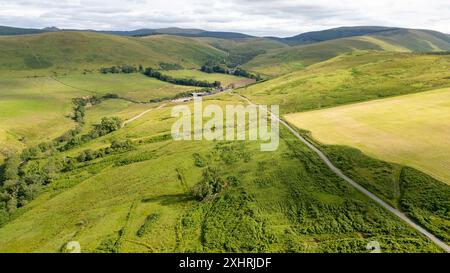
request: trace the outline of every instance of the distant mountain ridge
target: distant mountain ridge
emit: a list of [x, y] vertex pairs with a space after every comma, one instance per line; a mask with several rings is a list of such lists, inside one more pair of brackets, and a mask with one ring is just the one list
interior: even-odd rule
[[386, 31], [397, 30], [401, 28], [388, 27], [374, 26], [357, 26], [355, 27], [342, 27], [323, 30], [319, 31], [315, 31], [303, 33], [295, 36], [283, 38], [272, 38], [283, 42], [290, 45], [298, 45], [307, 44], [325, 41], [348, 37], [361, 36], [365, 35], [378, 33]]
[[146, 28], [134, 30], [126, 31], [107, 31], [87, 29], [82, 30], [74, 29], [61, 29], [54, 27], [49, 27], [41, 29], [27, 28], [20, 28], [5, 26], [0, 26], [0, 35], [16, 35], [35, 34], [51, 32], [68, 31], [76, 31], [95, 32], [115, 35], [122, 36], [146, 36], [164, 34], [181, 36], [188, 37], [206, 37], [228, 39], [236, 39], [251, 38], [256, 37], [250, 35], [234, 32], [208, 31], [200, 29], [187, 29], [174, 27], [168, 28], [164, 28], [154, 29]]
[[[415, 30], [413, 29], [394, 27], [372, 26], [355, 26], [341, 27], [317, 31], [306, 32], [290, 37], [281, 38], [279, 37], [259, 37], [237, 32], [215, 31], [209, 31], [201, 29], [172, 27], [155, 29], [147, 28], [126, 31], [81, 29], [60, 29], [56, 27], [47, 27], [42, 29], [30, 28], [21, 28], [5, 26], [0, 26], [0, 35], [16, 35], [35, 34], [51, 32], [68, 31], [76, 31], [93, 32], [109, 34], [121, 36], [132, 36], [137, 37], [163, 34], [190, 37], [205, 37], [227, 39], [265, 38], [275, 40], [292, 46], [309, 44], [326, 41], [343, 38], [370, 35], [378, 35], [388, 34], [397, 31]], [[432, 30], [418, 29], [415, 31], [425, 31], [431, 33], [443, 40], [450, 42], [450, 35]]]

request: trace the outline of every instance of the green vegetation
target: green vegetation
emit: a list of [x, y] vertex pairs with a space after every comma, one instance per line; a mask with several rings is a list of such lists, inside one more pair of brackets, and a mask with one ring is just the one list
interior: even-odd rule
[[[0, 37], [0, 145], [0, 252], [61, 252], [69, 241], [79, 241], [84, 252], [367, 252], [367, 242], [379, 241], [383, 252], [442, 252], [439, 248], [391, 213], [381, 207], [334, 174], [320, 158], [286, 129], [280, 128], [280, 146], [275, 152], [261, 152], [259, 141], [172, 141], [171, 126], [175, 120], [171, 115], [171, 107], [177, 103], [163, 100], [185, 97], [196, 90], [224, 87], [236, 88], [255, 82], [257, 72], [272, 76], [297, 71], [236, 90], [259, 104], [280, 104], [282, 113], [305, 111], [450, 86], [449, 55], [437, 51], [445, 48], [439, 35], [418, 31], [401, 38], [401, 33], [392, 33], [382, 38], [380, 33], [293, 47], [272, 39], [244, 37], [240, 39], [192, 38], [163, 35], [128, 37], [79, 32], [61, 32], [24, 36]], [[380, 161], [366, 156], [357, 150], [342, 146], [328, 146], [317, 143], [347, 175], [397, 208], [445, 241], [449, 242], [449, 186], [419, 171], [402, 165]], [[227, 91], [205, 97], [203, 105], [245, 104], [238, 96]], [[406, 53], [427, 48], [438, 53]]]
[[409, 166], [425, 172], [442, 181], [450, 184], [450, 165], [448, 138], [450, 131], [450, 88], [435, 90], [360, 103], [309, 112], [290, 114], [286, 115], [286, 119], [297, 127], [311, 131], [316, 139], [325, 144], [346, 145], [360, 149], [365, 153], [379, 159]]
[[111, 35], [89, 32], [55, 32], [36, 35], [12, 36], [0, 37], [0, 74], [27, 75], [46, 75], [70, 73], [76, 72], [80, 73], [84, 71], [88, 73], [102, 67], [115, 66], [124, 64], [149, 66], [158, 67], [161, 62], [172, 63], [191, 68], [198, 67], [210, 58], [223, 58], [225, 53], [211, 46], [193, 39], [173, 36], [160, 35], [138, 38]]
[[254, 101], [265, 105], [279, 104], [281, 111], [285, 113], [305, 111], [331, 107], [339, 105], [423, 91], [450, 86], [450, 79], [447, 75], [450, 67], [450, 59], [448, 55], [439, 55], [377, 52], [356, 52], [358, 53], [345, 54], [331, 60], [311, 66], [304, 70], [288, 74], [241, 90], [240, 92]]
[[[33, 201], [19, 209], [11, 216], [14, 220], [6, 223], [0, 229], [0, 251], [57, 251], [70, 240], [80, 241], [83, 252], [99, 251], [104, 252], [170, 252], [174, 251], [227, 252], [235, 251], [270, 252], [364, 252], [366, 244], [373, 239], [381, 242], [384, 252], [416, 252], [441, 251], [395, 217], [366, 198], [337, 177], [307, 148], [283, 128], [280, 149], [272, 153], [260, 152], [258, 142], [224, 142], [192, 141], [178, 142], [170, 140], [170, 109], [161, 108], [150, 112], [137, 121], [109, 134], [92, 140], [75, 149], [56, 153], [51, 157], [29, 161], [38, 162], [67, 157], [76, 159], [70, 169], [58, 172]], [[226, 94], [213, 96], [205, 102], [223, 105], [241, 102]], [[206, 197], [199, 201], [193, 198], [190, 189], [202, 188], [206, 186]], [[113, 153], [98, 153], [114, 139], [119, 141], [109, 147], [123, 147]], [[33, 231], [24, 227], [32, 225]], [[128, 145], [126, 140], [132, 141], [133, 145]]]
[[136, 234], [139, 237], [141, 237], [145, 235], [156, 221], [158, 220], [159, 216], [159, 214], [155, 213], [151, 213], [153, 214], [148, 215], [144, 223], [139, 229]]
[[[96, 125], [88, 135], [77, 136], [81, 129], [72, 130], [51, 142], [43, 142], [36, 146], [25, 149], [20, 156], [16, 155], [9, 156], [5, 162], [0, 176], [1, 212], [0, 225], [9, 220], [10, 215], [14, 214], [17, 209], [24, 206], [38, 195], [42, 188], [49, 183], [56, 177], [58, 172], [74, 169], [74, 162], [73, 158], [55, 158], [51, 157], [59, 151], [66, 151], [82, 144], [88, 141], [105, 135], [117, 130], [121, 127], [122, 122], [118, 117], [108, 118], [102, 118], [101, 123]], [[114, 141], [109, 149], [102, 149], [97, 151], [85, 150], [76, 157], [77, 162], [89, 161], [118, 150], [127, 150], [133, 147], [130, 141], [121, 142]], [[89, 102], [93, 102], [93, 98], [76, 100], [75, 118], [81, 127], [84, 122], [84, 105]], [[47, 160], [39, 160], [43, 158], [50, 158]]]
[[0, 80], [0, 152], [0, 163], [2, 157], [8, 156], [12, 154], [20, 152], [23, 148], [36, 145], [42, 142], [49, 141], [61, 135], [75, 126], [75, 122], [70, 117], [73, 112], [72, 98], [89, 95], [89, 93], [81, 90], [77, 91], [72, 88], [63, 85], [49, 78], [12, 78], [2, 77]]
[[233, 75], [218, 73], [206, 73], [199, 70], [175, 70], [171, 71], [165, 71], [164, 74], [176, 78], [185, 78], [197, 80], [202, 81], [206, 81], [210, 82], [219, 81], [224, 88], [231, 85], [238, 85], [248, 79], [243, 79], [242, 77], [238, 77]]
[[191, 189], [191, 194], [197, 199], [201, 201], [206, 199], [210, 199], [221, 192], [226, 186], [226, 182], [220, 177], [219, 170], [214, 168], [208, 167], [203, 172], [203, 176], [202, 180]]
[[368, 38], [368, 39], [373, 41], [375, 39], [388, 42], [398, 48], [404, 48], [413, 51], [418, 51], [420, 52], [450, 50], [450, 40], [448, 35], [434, 31], [419, 29], [409, 29], [390, 27], [380, 27], [358, 26], [356, 27], [342, 27], [319, 31], [303, 33], [299, 35], [278, 40], [291, 45], [308, 44], [338, 39], [348, 37]]
[[450, 219], [449, 215], [450, 207], [450, 186], [412, 168], [377, 160], [369, 157], [363, 154], [358, 150], [343, 146], [322, 146], [324, 151], [328, 154], [334, 163], [349, 176], [362, 185], [395, 207], [399, 208], [418, 223], [446, 242], [450, 243]]
[[159, 66], [162, 70], [179, 70], [184, 68], [180, 65], [176, 63], [169, 63], [161, 62], [160, 61]]
[[130, 65], [124, 65], [120, 66], [104, 67], [100, 68], [100, 72], [104, 74], [113, 73], [111, 74], [122, 73], [128, 74], [130, 73], [143, 72], [143, 68], [142, 65], [139, 65], [138, 67]]
[[196, 38], [196, 39], [207, 43], [216, 48], [228, 53], [226, 60], [218, 59], [218, 61], [225, 61], [228, 66], [233, 68], [246, 63], [255, 57], [269, 52], [272, 50], [282, 48], [288, 48], [288, 46], [280, 42], [269, 39], [261, 38], [230, 39], [206, 38]]
[[146, 68], [144, 72], [143, 72], [146, 76], [155, 78], [162, 81], [168, 82], [173, 84], [189, 86], [206, 87], [216, 87], [216, 88], [221, 86], [221, 84], [219, 81], [215, 81], [212, 83], [205, 81], [201, 81], [189, 78], [174, 78], [174, 77], [163, 74], [162, 73], [151, 68]]
[[[429, 52], [450, 51], [450, 40], [446, 34], [433, 31], [391, 28], [366, 30], [361, 31], [356, 28], [339, 28], [330, 30], [320, 31], [316, 33], [305, 33], [297, 37], [286, 38], [286, 40], [293, 39], [294, 44], [302, 44], [303, 39], [302, 35], [311, 36], [306, 38], [305, 44], [289, 47], [271, 50], [264, 54], [259, 55], [252, 59], [244, 65], [245, 69], [267, 75], [274, 76], [278, 76], [304, 68], [313, 64], [328, 60], [345, 53], [350, 53], [361, 50], [401, 52]], [[367, 35], [361, 36], [354, 36], [363, 34], [367, 31]], [[295, 41], [298, 37], [299, 41]]]
[[256, 75], [252, 74], [245, 70], [239, 67], [234, 69], [230, 69], [223, 65], [211, 63], [208, 63], [204, 65], [203, 64], [200, 70], [203, 72], [210, 73], [216, 73], [227, 74], [244, 77], [252, 79], [256, 79], [257, 81], [261, 79], [259, 75]]
[[81, 91], [84, 90], [89, 91], [92, 95], [102, 96], [110, 93], [115, 94], [121, 98], [134, 102], [148, 102], [153, 99], [171, 97], [182, 92], [195, 90], [198, 87], [193, 87], [181, 86], [168, 83], [151, 78], [139, 73], [123, 74], [125, 73], [115, 74], [100, 74], [97, 73], [88, 75], [76, 74], [64, 76], [60, 76], [56, 78], [60, 83]]
[[382, 47], [376, 43], [355, 38], [345, 38], [341, 39], [333, 40], [308, 45], [304, 45], [275, 50], [271, 51], [266, 54], [260, 55], [243, 65], [244, 68], [264, 75], [274, 76], [278, 76], [303, 69], [311, 65], [325, 61], [346, 53], [351, 53], [358, 50], [376, 50], [383, 51]]

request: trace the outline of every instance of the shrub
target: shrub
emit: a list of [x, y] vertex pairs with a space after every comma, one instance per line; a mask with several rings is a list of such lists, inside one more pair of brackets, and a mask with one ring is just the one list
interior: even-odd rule
[[147, 233], [148, 233], [152, 225], [158, 220], [159, 216], [160, 215], [156, 213], [152, 213], [146, 217], [144, 224], [140, 227], [136, 234], [139, 237], [141, 237]]
[[131, 140], [127, 139], [125, 140], [113, 140], [111, 144], [110, 148], [114, 150], [131, 150], [134, 146]]
[[213, 197], [224, 189], [226, 185], [226, 183], [222, 177], [221, 177], [217, 168], [209, 167], [203, 171], [203, 177], [201, 181], [197, 184], [191, 188], [191, 192], [192, 196], [201, 201], [207, 199], [209, 199]]
[[199, 154], [198, 153], [194, 153], [193, 155], [194, 159], [194, 162], [195, 166], [200, 167], [205, 167], [207, 164], [207, 162], [205, 158]]

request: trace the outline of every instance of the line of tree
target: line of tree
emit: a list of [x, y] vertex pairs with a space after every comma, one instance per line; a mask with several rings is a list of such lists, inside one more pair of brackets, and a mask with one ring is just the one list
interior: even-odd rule
[[134, 148], [134, 144], [129, 140], [113, 140], [109, 147], [99, 149], [95, 151], [91, 150], [84, 150], [75, 157], [69, 157], [57, 158], [51, 157], [47, 160], [34, 160], [24, 161], [20, 155], [13, 155], [7, 158], [1, 169], [0, 176], [0, 225], [10, 220], [11, 215], [15, 213], [17, 209], [25, 205], [39, 195], [43, 187], [58, 177], [59, 173], [73, 170], [77, 164], [103, 157], [110, 154], [127, 151]]
[[220, 81], [209, 82], [186, 78], [175, 78], [168, 75], [163, 74], [160, 72], [149, 67], [150, 68], [146, 68], [143, 74], [149, 77], [152, 77], [157, 79], [163, 81], [178, 85], [193, 86], [203, 87], [214, 88], [220, 87], [221, 85]]
[[64, 145], [58, 148], [59, 151], [66, 151], [89, 141], [96, 138], [103, 136], [119, 129], [122, 124], [122, 120], [118, 117], [103, 117], [100, 123], [95, 125], [93, 129], [88, 133], [80, 136], [78, 135], [73, 135], [66, 141]]
[[[35, 146], [24, 149], [21, 154], [13, 154], [9, 155], [4, 164], [0, 166], [0, 225], [10, 219], [10, 215], [36, 197], [44, 186], [49, 183], [62, 171], [70, 170], [79, 159], [87, 159], [91, 156], [99, 157], [112, 152], [131, 148], [132, 144], [128, 142], [113, 141], [109, 147], [94, 153], [87, 152], [76, 159], [68, 158], [56, 159], [51, 157], [58, 151], [64, 151], [82, 144], [90, 140], [110, 133], [120, 128], [122, 124], [122, 120], [117, 117], [104, 117], [99, 124], [94, 125], [93, 129], [87, 134], [79, 136], [85, 123], [85, 107], [89, 105], [96, 105], [107, 99], [118, 98], [116, 94], [107, 94], [100, 97], [96, 96], [79, 98], [73, 98], [74, 105], [72, 119], [78, 124], [75, 128], [68, 131], [61, 136], [51, 141], [41, 143]], [[50, 158], [47, 160], [39, 160], [43, 158]]]
[[118, 66], [104, 67], [100, 68], [100, 72], [104, 74], [113, 73], [111, 74], [125, 73], [127, 74], [132, 73], [143, 72], [143, 68], [142, 65], [137, 66], [137, 67], [133, 65], [121, 65], [123, 66]]
[[234, 68], [232, 69], [227, 67], [223, 65], [209, 63], [205, 63], [207, 64], [202, 65], [200, 69], [202, 72], [209, 73], [218, 73], [227, 74], [244, 77], [254, 79], [258, 81], [262, 79], [261, 78], [260, 75], [255, 75], [241, 68]]

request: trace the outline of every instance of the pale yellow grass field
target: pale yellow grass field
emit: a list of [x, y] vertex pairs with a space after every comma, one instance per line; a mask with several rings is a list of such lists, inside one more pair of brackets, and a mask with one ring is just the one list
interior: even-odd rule
[[299, 128], [311, 131], [314, 138], [324, 144], [335, 144], [346, 145], [357, 148], [369, 155], [383, 160], [407, 165], [423, 171], [450, 185], [450, 87], [426, 92], [367, 102], [308, 112], [289, 114], [285, 116], [287, 120]]

